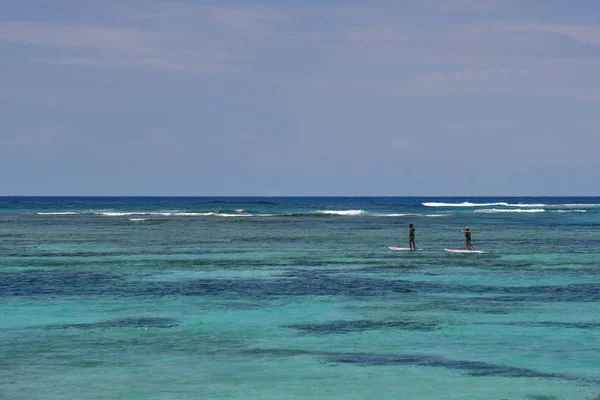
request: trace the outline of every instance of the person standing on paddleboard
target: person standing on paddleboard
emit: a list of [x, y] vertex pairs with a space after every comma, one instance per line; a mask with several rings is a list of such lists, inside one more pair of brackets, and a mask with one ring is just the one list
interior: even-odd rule
[[466, 241], [466, 249], [469, 251], [471, 251], [471, 233], [468, 227], [467, 227], [461, 232], [465, 235]]
[[415, 239], [415, 229], [412, 223], [409, 226], [409, 245], [411, 250], [416, 250]]

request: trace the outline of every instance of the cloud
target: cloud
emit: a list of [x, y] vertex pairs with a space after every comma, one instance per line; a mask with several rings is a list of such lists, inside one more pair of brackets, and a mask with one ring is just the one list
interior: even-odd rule
[[106, 59], [108, 58], [78, 57], [40, 58], [36, 59], [44, 63], [53, 64], [74, 65], [78, 66], [103, 68], [104, 67], [134, 69], [149, 69], [167, 71], [199, 72], [204, 73], [218, 73], [235, 72], [234, 68], [226, 65], [212, 62], [194, 61], [191, 60], [187, 62], [174, 61], [166, 57], [157, 57], [145, 56], [143, 57], [129, 57]]
[[432, 85], [440, 83], [447, 83], [474, 84], [487, 83], [495, 81], [507, 80], [513, 78], [523, 77], [528, 75], [527, 71], [516, 69], [482, 69], [476, 70], [469, 69], [455, 72], [438, 72], [419, 75], [412, 81], [424, 85]]
[[258, 40], [272, 37], [278, 25], [291, 22], [293, 15], [286, 7], [268, 6], [257, 3], [250, 5], [235, 4], [221, 5], [192, 4], [184, 3], [173, 3], [166, 6], [160, 3], [151, 3], [144, 6], [144, 11], [132, 11], [128, 14], [130, 21], [148, 21], [165, 26], [169, 29], [176, 30], [178, 26], [197, 33], [203, 33], [210, 36], [229, 37], [236, 37], [245, 39]]
[[[17, 21], [0, 21], [0, 41], [40, 47], [56, 52], [39, 54], [29, 58], [44, 63], [102, 68], [141, 69], [191, 73], [222, 74], [237, 72], [285, 77], [282, 81], [290, 82], [289, 75], [299, 81], [314, 80], [331, 87], [341, 85], [398, 94], [495, 93], [542, 93], [596, 98], [597, 94], [593, 86], [583, 84], [599, 77], [594, 70], [599, 64], [590, 57], [588, 45], [600, 44], [600, 27], [591, 25], [547, 24], [536, 22], [517, 22], [509, 18], [484, 24], [467, 12], [507, 10], [511, 4], [492, 1], [458, 0], [424, 0], [402, 8], [375, 4], [368, 6], [339, 6], [334, 3], [322, 6], [273, 5], [265, 3], [223, 3], [207, 4], [146, 2], [143, 11], [133, 10], [136, 2], [114, 3], [114, 16], [102, 25]], [[441, 10], [442, 21], [422, 19], [422, 24], [414, 25], [410, 16], [416, 13], [421, 17]], [[448, 10], [468, 13], [458, 21], [442, 14]], [[556, 35], [566, 38], [568, 42], [556, 43]], [[576, 54], [578, 59], [568, 59], [564, 55]]]
[[60, 49], [60, 55], [31, 58], [40, 62], [95, 67], [130, 68], [145, 68], [159, 70], [217, 73], [230, 72], [234, 70], [231, 64], [232, 58], [221, 51], [205, 51], [193, 48], [189, 42], [181, 42], [181, 37], [172, 32], [128, 28], [87, 26], [24, 21], [15, 21], [11, 22], [0, 22], [0, 41], [10, 42], [25, 45], [32, 45], [52, 49]]
[[480, 96], [503, 95], [536, 96], [558, 99], [573, 99], [594, 101], [600, 99], [600, 86], [587, 86], [575, 79], [563, 78], [559, 72], [554, 73], [538, 74], [534, 71], [523, 72], [520, 79], [511, 79], [510, 74], [499, 71], [466, 71], [457, 73], [449, 73], [443, 72], [419, 75], [413, 78], [372, 81], [365, 89], [393, 96], [440, 96], [457, 95]]
[[287, 20], [285, 13], [279, 9], [271, 8], [262, 6], [256, 7], [249, 7], [214, 7], [210, 8], [210, 12], [215, 20], [221, 24], [236, 29], [244, 31], [251, 31], [260, 28], [268, 27], [274, 24], [284, 22]]
[[429, 8], [443, 12], [466, 13], [496, 12], [505, 10], [508, 8], [507, 1], [502, 2], [495, 0], [421, 0], [422, 4]]
[[383, 26], [381, 27], [366, 29], [351, 29], [346, 32], [345, 37], [350, 40], [355, 42], [376, 43], [387, 42], [406, 41], [410, 38], [406, 33], [402, 32], [396, 27], [387, 27]]
[[592, 100], [600, 98], [600, 61], [598, 48], [590, 44], [600, 39], [596, 37], [597, 29], [590, 26], [520, 23], [493, 23], [487, 24], [463, 22], [454, 25], [428, 30], [412, 27], [401, 27], [391, 31], [403, 40], [387, 41], [375, 29], [369, 34], [370, 27], [364, 27], [362, 37], [374, 39], [370, 42], [357, 40], [338, 46], [336, 56], [345, 66], [335, 77], [314, 79], [322, 86], [334, 90], [343, 86], [360, 91], [371, 91], [396, 96], [441, 96], [455, 94], [486, 96], [493, 94], [516, 95], [528, 95], [552, 98]]
[[410, 152], [415, 151], [416, 148], [413, 143], [406, 139], [401, 137], [395, 137], [397, 138], [392, 138], [390, 141], [390, 145], [392, 149], [393, 149]]
[[600, 26], [596, 25], [579, 25], [557, 24], [530, 22], [519, 22], [517, 23], [496, 23], [489, 26], [490, 29], [507, 31], [524, 32], [541, 32], [558, 34], [580, 42], [585, 44], [596, 45], [600, 45]]
[[104, 51], [133, 51], [148, 50], [160, 38], [156, 34], [133, 29], [61, 25], [39, 22], [21, 21], [17, 22], [0, 22], [0, 40], [25, 44], [54, 47], [86, 48]]

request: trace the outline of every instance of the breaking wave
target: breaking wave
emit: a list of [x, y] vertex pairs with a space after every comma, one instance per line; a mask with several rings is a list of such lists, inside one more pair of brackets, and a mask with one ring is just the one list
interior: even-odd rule
[[304, 217], [327, 216], [356, 216], [379, 217], [387, 218], [394, 217], [446, 217], [453, 214], [447, 213], [437, 213], [427, 214], [423, 213], [371, 212], [359, 209], [349, 210], [320, 210], [304, 212], [254, 213], [250, 213], [243, 209], [235, 209], [237, 210], [228, 212], [210, 211], [197, 212], [168, 210], [162, 211], [124, 211], [102, 210], [91, 210], [75, 212], [39, 212], [38, 215], [54, 215], [59, 216], [82, 215], [92, 215], [106, 217], [126, 217], [131, 221], [137, 222], [155, 218], [170, 217], [223, 217], [227, 218], [236, 217]]
[[513, 204], [505, 202], [485, 203], [474, 203], [470, 202], [454, 203], [430, 202], [425, 202], [421, 204], [426, 207], [487, 207], [494, 206], [517, 207], [543, 207], [547, 205], [543, 204], [537, 204], [517, 203]]
[[340, 210], [338, 211], [334, 210], [321, 210], [317, 211], [317, 214], [334, 215], [353, 216], [360, 215], [364, 215], [366, 211], [362, 210]]
[[476, 210], [473, 212], [478, 213], [542, 213], [546, 211], [545, 209], [482, 209], [480, 210]]
[[403, 213], [405, 214], [391, 213], [387, 214], [383, 213], [374, 213], [376, 214], [371, 214], [372, 216], [383, 217], [443, 217], [451, 215], [452, 214], [425, 214]]
[[41, 215], [76, 215], [81, 213], [75, 212], [39, 212], [36, 214]]

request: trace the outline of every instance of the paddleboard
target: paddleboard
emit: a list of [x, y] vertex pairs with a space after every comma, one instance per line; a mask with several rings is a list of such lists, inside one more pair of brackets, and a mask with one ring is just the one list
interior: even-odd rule
[[475, 250], [457, 249], [451, 249], [445, 248], [444, 250], [448, 252], [455, 253], [485, 253], [485, 251], [479, 250]]
[[389, 246], [389, 249], [396, 251], [409, 251], [412, 249], [408, 248], [402, 248], [391, 246]]

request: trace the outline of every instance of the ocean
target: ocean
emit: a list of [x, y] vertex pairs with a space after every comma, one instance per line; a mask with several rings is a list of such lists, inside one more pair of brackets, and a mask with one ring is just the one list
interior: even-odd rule
[[[131, 197], [0, 197], [0, 399], [78, 399], [284, 399], [526, 399], [600, 399], [600, 198], [594, 197]], [[457, 254], [443, 249], [465, 249], [463, 229], [470, 227], [474, 249], [484, 253]], [[408, 247], [408, 224], [415, 224], [417, 251], [391, 251], [388, 246]]]

